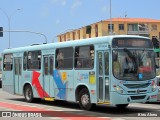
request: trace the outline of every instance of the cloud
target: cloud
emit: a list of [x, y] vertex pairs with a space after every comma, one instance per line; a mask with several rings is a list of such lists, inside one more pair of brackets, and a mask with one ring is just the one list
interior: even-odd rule
[[66, 0], [61, 0], [61, 5], [64, 6], [66, 5]]
[[66, 0], [49, 0], [52, 2], [50, 3], [56, 4], [57, 3], [62, 5], [63, 6], [67, 5], [66, 4]]
[[57, 25], [60, 24], [60, 20], [56, 20], [55, 24]]
[[107, 11], [107, 7], [103, 6], [105, 7], [101, 7], [103, 8], [101, 9], [103, 13], [106, 13]]
[[49, 9], [46, 7], [45, 6], [42, 10], [41, 14], [43, 15], [41, 16], [47, 17], [45, 16], [49, 16]]
[[82, 2], [79, 0], [74, 0], [74, 2], [71, 7], [71, 9], [74, 9], [82, 5]]
[[105, 6], [101, 8], [101, 11], [104, 13], [109, 13], [110, 9], [111, 8]]
[[54, 3], [58, 1], [59, 0], [52, 0], [50, 1]]

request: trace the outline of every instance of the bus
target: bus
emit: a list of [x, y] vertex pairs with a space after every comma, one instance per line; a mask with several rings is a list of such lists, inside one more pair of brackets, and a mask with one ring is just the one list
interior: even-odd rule
[[3, 55], [2, 78], [3, 76], [3, 90], [13, 94], [24, 95], [25, 100], [28, 102], [38, 101], [43, 99], [51, 101], [58, 100], [62, 100], [79, 103], [80, 107], [85, 110], [90, 110], [94, 106], [100, 104], [114, 105], [120, 108], [125, 108], [131, 103], [138, 103], [157, 100], [158, 89], [156, 85], [155, 59], [153, 47], [150, 39], [146, 37], [127, 35], [116, 35], [112, 36], [108, 36], [63, 42], [38, 45], [34, 45], [4, 50]]

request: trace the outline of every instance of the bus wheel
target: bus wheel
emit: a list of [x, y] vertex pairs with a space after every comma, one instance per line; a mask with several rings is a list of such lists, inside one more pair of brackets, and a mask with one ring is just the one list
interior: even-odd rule
[[33, 93], [32, 89], [30, 85], [27, 85], [25, 88], [24, 92], [25, 100], [28, 102], [33, 102], [34, 98], [33, 97]]
[[90, 110], [92, 107], [92, 106], [90, 98], [89, 92], [87, 88], [83, 88], [79, 93], [79, 104], [82, 109], [86, 110]]
[[117, 104], [116, 107], [121, 109], [125, 108], [130, 104]]

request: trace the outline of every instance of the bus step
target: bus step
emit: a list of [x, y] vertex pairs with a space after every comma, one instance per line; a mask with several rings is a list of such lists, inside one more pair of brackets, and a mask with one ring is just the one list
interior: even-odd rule
[[98, 104], [107, 104], [107, 105], [111, 103], [108, 101], [104, 102], [98, 102]]
[[54, 101], [54, 98], [44, 98], [44, 100], [49, 101]]

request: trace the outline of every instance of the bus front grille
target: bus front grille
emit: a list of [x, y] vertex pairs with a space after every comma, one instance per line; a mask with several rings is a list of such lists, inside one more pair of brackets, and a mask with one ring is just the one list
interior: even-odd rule
[[146, 90], [139, 90], [137, 93], [137, 90], [131, 90], [133, 91], [128, 91], [129, 94], [135, 94], [139, 93], [137, 94], [142, 93], [146, 93], [148, 91]]
[[145, 95], [141, 96], [130, 96], [132, 100], [138, 100], [143, 99], [147, 96]]
[[126, 86], [128, 88], [145, 88], [149, 86], [151, 84], [149, 83], [144, 83], [142, 84], [124, 84], [124, 86]]

